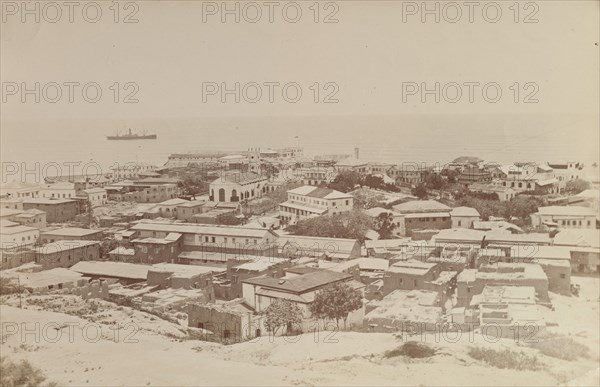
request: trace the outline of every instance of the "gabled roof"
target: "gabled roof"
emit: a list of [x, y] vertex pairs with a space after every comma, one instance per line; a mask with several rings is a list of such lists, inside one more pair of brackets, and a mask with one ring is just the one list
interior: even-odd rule
[[354, 239], [306, 236], [286, 235], [282, 235], [277, 241], [280, 248], [288, 247], [301, 249], [302, 250], [318, 250], [324, 253], [349, 253], [358, 245], [358, 241]]
[[166, 206], [177, 205], [181, 205], [189, 203], [189, 201], [184, 199], [176, 198], [172, 198], [174, 199], [169, 199], [165, 201], [158, 203], [159, 207], [161, 205]]
[[53, 254], [59, 252], [71, 250], [95, 245], [99, 245], [99, 241], [79, 240], [59, 240], [40, 247], [32, 249], [37, 253], [44, 254]]
[[99, 261], [80, 261], [71, 267], [70, 270], [86, 275], [112, 277], [145, 280], [147, 277], [148, 271], [153, 267], [149, 265], [136, 264], [121, 262]]
[[337, 166], [350, 166], [348, 167], [367, 165], [367, 162], [363, 161], [360, 160], [354, 157], [349, 157], [336, 163]]
[[554, 245], [573, 246], [585, 247], [600, 248], [600, 230], [594, 229], [575, 229], [567, 228], [560, 231], [554, 238]]
[[352, 195], [331, 189], [327, 188], [321, 188], [309, 185], [300, 187], [287, 191], [288, 194], [293, 194], [317, 198], [327, 199], [331, 200], [336, 199], [353, 198]]
[[468, 217], [479, 217], [480, 215], [478, 211], [474, 208], [466, 207], [456, 207], [455, 209], [454, 207], [450, 213], [452, 217], [461, 217], [463, 216]]
[[265, 288], [284, 291], [299, 294], [301, 294], [329, 284], [350, 279], [352, 276], [348, 274], [335, 272], [327, 270], [322, 270], [304, 274], [291, 278], [287, 279], [268, 277], [257, 277], [244, 280], [241, 282], [260, 286]]
[[549, 206], [545, 207], [539, 207], [538, 211], [541, 215], [554, 216], [597, 216], [596, 212], [590, 208], [586, 207], [578, 206]]
[[438, 264], [434, 263], [423, 262], [415, 260], [411, 260], [407, 261], [401, 261], [394, 264], [388, 268], [389, 272], [406, 274], [417, 275], [423, 275], [427, 273], [434, 268]]
[[434, 200], [415, 200], [393, 206], [394, 210], [401, 213], [431, 212], [448, 212], [452, 209], [450, 207], [438, 202]]
[[179, 224], [154, 222], [140, 222], [129, 229], [131, 230], [138, 231], [142, 230], [147, 231], [156, 231], [167, 232], [215, 235], [235, 236], [253, 238], [261, 238], [268, 234], [275, 236], [278, 235], [267, 229], [254, 229], [237, 226], [216, 226], [193, 224], [187, 224], [183, 223]]
[[478, 191], [487, 192], [514, 192], [513, 188], [498, 185], [490, 184], [475, 183], [468, 186], [469, 190], [474, 192]]
[[92, 234], [101, 233], [103, 230], [93, 229], [89, 229], [74, 227], [66, 227], [53, 230], [43, 231], [42, 234], [45, 235], [70, 236], [86, 236]]
[[241, 173], [235, 173], [222, 176], [214, 180], [211, 184], [226, 183], [237, 183], [242, 184], [268, 180], [267, 176], [262, 176], [252, 172], [245, 172]]

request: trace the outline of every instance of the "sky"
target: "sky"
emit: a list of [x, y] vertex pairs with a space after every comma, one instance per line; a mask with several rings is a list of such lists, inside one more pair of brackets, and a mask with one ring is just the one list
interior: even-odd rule
[[[597, 139], [599, 123], [599, 29], [600, 1], [539, 1], [518, 3], [518, 14], [512, 1], [478, 2], [469, 22], [469, 9], [458, 2], [458, 10], [440, 1], [414, 2], [400, 1], [274, 2], [272, 23], [264, 2], [250, 2], [154, 1], [118, 2], [118, 16], [111, 1], [95, 1], [102, 12], [94, 24], [95, 8], [78, 1], [70, 23], [67, 8], [61, 7], [61, 16], [40, 2], [39, 23], [33, 14], [25, 14], [19, 2], [3, 1], [0, 37], [2, 92], [1, 132], [4, 138], [15, 139], [30, 122], [58, 136], [67, 136], [65, 122], [78, 126], [81, 132], [110, 134], [129, 125], [150, 130], [160, 125], [176, 135], [178, 121], [202, 123], [228, 122], [234, 128], [254, 130], [256, 119], [260, 119], [263, 138], [290, 127], [296, 134], [306, 122], [318, 130], [342, 131], [355, 116], [367, 122], [365, 129], [378, 131], [378, 122], [385, 117], [387, 131], [392, 127], [430, 128], [443, 126], [447, 121], [449, 135], [469, 140], [469, 133], [481, 130], [529, 133], [534, 137], [565, 130], [583, 139]], [[95, 82], [102, 93], [94, 104], [83, 99], [82, 87]], [[39, 81], [41, 101], [36, 103], [33, 95], [22, 95], [23, 88], [32, 88]], [[439, 7], [439, 23], [422, 6]], [[239, 6], [239, 23], [223, 9]], [[234, 88], [238, 82], [240, 101], [222, 91]], [[76, 82], [72, 103], [68, 98], [68, 82]], [[434, 90], [437, 82], [440, 100], [422, 91]], [[92, 87], [85, 96], [93, 100], [96, 89]], [[292, 24], [297, 8], [302, 12], [298, 21]], [[256, 4], [262, 16], [253, 24], [256, 11]], [[273, 85], [273, 102], [269, 101], [269, 85]], [[474, 89], [469, 101], [469, 84]]]

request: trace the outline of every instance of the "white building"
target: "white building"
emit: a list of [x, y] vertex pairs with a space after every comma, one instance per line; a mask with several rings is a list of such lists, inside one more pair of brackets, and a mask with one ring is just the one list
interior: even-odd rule
[[82, 191], [81, 196], [86, 198], [91, 203], [92, 207], [101, 206], [106, 204], [107, 200], [107, 193], [105, 189], [101, 188], [93, 188], [87, 189]]
[[118, 164], [110, 168], [111, 172], [111, 176], [114, 181], [118, 181], [128, 179], [136, 179], [142, 174], [155, 171], [156, 167], [153, 165], [141, 163], [127, 163], [120, 165]]
[[0, 247], [2, 250], [32, 246], [38, 239], [41, 231], [37, 228], [15, 224], [14, 222], [3, 221], [3, 223], [0, 227]]
[[514, 198], [516, 194], [515, 190], [509, 187], [497, 185], [476, 183], [468, 186], [468, 188], [471, 192], [475, 192], [493, 194], [497, 194], [499, 201], [508, 201]]
[[550, 206], [546, 207], [539, 207], [538, 212], [531, 215], [532, 226], [537, 227], [545, 226], [548, 227], [571, 228], [576, 228], [595, 229], [597, 216], [596, 212], [592, 209], [587, 207], [573, 206]]
[[349, 194], [343, 193], [332, 189], [313, 187], [315, 186], [303, 186], [298, 188], [287, 191], [288, 200], [280, 205], [279, 209], [280, 219], [290, 222], [294, 222], [298, 220], [321, 215], [335, 215], [353, 210], [353, 196]]
[[452, 224], [452, 228], [472, 228], [474, 222], [477, 222], [481, 220], [480, 215], [475, 208], [465, 207], [457, 207], [452, 209], [450, 213]]
[[0, 196], [7, 198], [13, 199], [26, 198], [35, 198], [39, 197], [39, 192], [40, 188], [39, 185], [35, 184], [14, 181], [14, 182], [0, 184]]
[[55, 182], [57, 183], [44, 184], [40, 186], [39, 193], [39, 198], [59, 198], [63, 199], [76, 198], [77, 194], [74, 183], [66, 182]]
[[252, 172], [241, 172], [222, 176], [213, 181], [210, 185], [209, 195], [210, 201], [225, 202], [236, 202], [244, 200], [248, 200], [260, 197], [266, 192], [266, 185], [269, 179], [265, 176], [261, 176]]

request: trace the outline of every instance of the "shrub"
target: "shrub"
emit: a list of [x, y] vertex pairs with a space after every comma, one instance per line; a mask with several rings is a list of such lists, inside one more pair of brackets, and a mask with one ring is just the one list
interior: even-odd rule
[[550, 335], [531, 345], [534, 348], [538, 350], [544, 355], [564, 360], [572, 361], [577, 359], [579, 357], [585, 357], [588, 355], [589, 349], [584, 345], [575, 341], [569, 337], [554, 335]]
[[4, 357], [0, 357], [0, 386], [6, 387], [29, 386], [56, 386], [56, 383], [49, 383], [43, 384], [46, 380], [46, 378], [40, 369], [33, 367], [28, 361], [22, 360], [21, 362], [17, 363], [10, 361]]
[[385, 352], [384, 357], [389, 358], [400, 356], [405, 356], [411, 358], [427, 358], [435, 355], [436, 350], [425, 344], [419, 343], [414, 341], [410, 341], [392, 350]]
[[538, 361], [536, 357], [528, 355], [523, 352], [518, 352], [506, 349], [502, 350], [489, 349], [477, 347], [471, 347], [468, 353], [471, 358], [482, 361], [494, 367], [504, 369], [527, 370], [539, 370], [543, 367]]

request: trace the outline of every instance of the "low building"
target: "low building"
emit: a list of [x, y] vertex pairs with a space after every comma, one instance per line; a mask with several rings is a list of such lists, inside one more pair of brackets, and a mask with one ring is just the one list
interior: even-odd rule
[[92, 207], [104, 206], [107, 202], [107, 191], [102, 188], [91, 188], [89, 189], [82, 190], [79, 196], [83, 197], [89, 202]]
[[579, 228], [596, 229], [596, 223], [597, 215], [592, 208], [576, 206], [550, 206], [546, 207], [539, 207], [537, 213], [531, 214], [531, 218], [532, 226], [537, 227], [562, 228]]
[[405, 332], [411, 334], [421, 334], [427, 332], [435, 332], [442, 323], [443, 310], [439, 305], [438, 293], [425, 290], [395, 290], [380, 300], [373, 300], [365, 305], [365, 314], [363, 322], [363, 326], [370, 332], [388, 333], [399, 332]]
[[122, 246], [120, 246], [108, 252], [108, 256], [111, 261], [120, 262], [128, 262], [132, 263], [135, 262], [135, 249], [131, 248], [127, 248]]
[[475, 183], [468, 186], [469, 191], [479, 193], [489, 194], [497, 196], [499, 201], [508, 201], [514, 198], [517, 192], [512, 188], [499, 185], [491, 184], [485, 184]]
[[141, 222], [130, 229], [137, 233], [137, 239], [148, 238], [163, 238], [172, 233], [183, 234], [183, 251], [198, 251], [231, 253], [249, 255], [275, 256], [277, 246], [275, 243], [278, 237], [272, 230], [247, 228], [238, 226], [220, 226], [193, 224], [188, 223], [180, 224], [161, 222]]
[[34, 227], [40, 229], [45, 229], [47, 225], [46, 216], [46, 212], [35, 209], [31, 209], [27, 210], [18, 209], [2, 208], [0, 214], [0, 219], [5, 219], [19, 224], [25, 226]]
[[11, 182], [4, 182], [0, 187], [0, 195], [4, 198], [14, 200], [16, 199], [33, 198], [39, 197], [40, 193], [40, 187], [38, 184], [30, 183], [19, 181], [15, 181]]
[[569, 249], [571, 256], [571, 269], [573, 273], [590, 274], [600, 275], [600, 230], [580, 229], [564, 229], [554, 236], [554, 246], [563, 246]]
[[354, 239], [336, 238], [316, 237], [308, 236], [282, 235], [277, 239], [278, 250], [278, 254], [285, 258], [291, 258], [310, 257], [316, 259], [322, 259], [330, 261], [342, 261], [360, 257], [361, 255], [361, 247], [358, 241]]
[[161, 263], [152, 265], [148, 272], [147, 279], [148, 286], [160, 286], [163, 288], [182, 289], [209, 289], [209, 294], [211, 294], [214, 301], [214, 294], [212, 280], [213, 275], [224, 272], [225, 268], [219, 268], [203, 266], [174, 264], [168, 263]]
[[187, 200], [176, 198], [172, 198], [174, 199], [169, 199], [165, 201], [158, 203], [155, 208], [157, 209], [161, 217], [166, 218], [177, 218], [178, 207], [184, 204], [191, 203]]
[[443, 204], [433, 200], [415, 200], [393, 206], [394, 211], [404, 216], [404, 228], [406, 236], [411, 236], [413, 231], [420, 230], [437, 230], [450, 228], [452, 225], [450, 212], [451, 208]]
[[183, 247], [183, 237], [181, 233], [172, 232], [174, 233], [169, 233], [163, 237], [149, 237], [133, 239], [131, 242], [133, 244], [135, 253], [134, 258], [136, 263], [152, 264], [164, 262], [172, 263], [176, 262], [177, 258], [182, 251]]
[[49, 269], [59, 267], [69, 268], [80, 261], [88, 260], [92, 261], [100, 258], [100, 247], [99, 242], [95, 241], [77, 240], [60, 240], [34, 249], [35, 255], [35, 262], [41, 265], [45, 269]]
[[0, 226], [0, 239], [1, 249], [6, 250], [18, 248], [19, 249], [31, 247], [37, 242], [40, 235], [39, 229], [34, 227], [24, 226], [14, 223], [5, 223]]
[[187, 201], [176, 206], [176, 219], [185, 221], [190, 222], [192, 221], [194, 216], [203, 212], [203, 205], [207, 202], [200, 200], [194, 200], [190, 201]]
[[335, 215], [353, 210], [354, 199], [352, 195], [343, 193], [332, 189], [309, 186], [303, 186], [287, 191], [287, 201], [279, 205], [279, 215], [282, 221], [294, 222], [312, 217], [324, 215]]
[[287, 300], [296, 304], [302, 310], [305, 317], [310, 317], [309, 305], [314, 301], [317, 291], [322, 289], [328, 285], [343, 282], [348, 282], [352, 280], [352, 276], [348, 274], [335, 272], [327, 270], [320, 270], [286, 279], [267, 277], [260, 277], [250, 278], [242, 281], [242, 289], [243, 297], [247, 304], [258, 312], [264, 311], [269, 305], [276, 300]]
[[318, 186], [325, 185], [330, 183], [334, 180], [337, 175], [337, 172], [334, 167], [328, 166], [313, 166], [315, 167], [301, 168], [293, 172], [295, 175], [301, 178], [304, 185], [314, 186]]
[[465, 207], [457, 207], [452, 209], [450, 213], [452, 224], [452, 228], [473, 228], [473, 223], [481, 220], [479, 212], [475, 208]]
[[359, 160], [358, 155], [358, 151], [359, 150], [355, 149], [355, 156], [349, 157], [337, 162], [335, 165], [336, 170], [340, 172], [352, 171], [364, 174], [368, 173], [368, 162], [361, 160]]
[[523, 233], [523, 229], [513, 224], [503, 220], [491, 220], [487, 221], [475, 221], [473, 224], [473, 229], [480, 231], [489, 231], [498, 229], [500, 230], [504, 230], [510, 233], [514, 234], [518, 234]]
[[544, 331], [546, 326], [543, 316], [542, 306], [536, 303], [536, 291], [534, 287], [528, 286], [522, 286], [486, 285], [481, 294], [473, 296], [470, 307], [474, 311], [473, 315], [478, 317], [479, 329], [486, 332], [486, 336], [511, 339], [515, 340], [529, 338]]
[[252, 308], [246, 305], [243, 299], [239, 299], [228, 302], [206, 303], [189, 303], [187, 311], [188, 317], [188, 326], [201, 329], [205, 331], [204, 340], [229, 344], [238, 343], [258, 337], [265, 333], [260, 317], [254, 315]]
[[209, 200], [219, 202], [237, 202], [245, 200], [249, 200], [261, 197], [266, 193], [266, 185], [269, 179], [265, 176], [261, 176], [252, 172], [240, 172], [238, 173], [226, 174], [216, 179], [210, 183], [209, 192]]
[[64, 223], [73, 220], [79, 213], [79, 205], [77, 201], [68, 199], [59, 199], [37, 198], [32, 199], [25, 199], [23, 202], [23, 210], [37, 209], [46, 213], [46, 221], [49, 223]]
[[263, 276], [267, 276], [273, 278], [278, 278], [283, 277], [285, 273], [284, 269], [292, 266], [289, 260], [281, 258], [269, 257], [262, 257], [258, 256], [251, 259], [246, 259], [249, 257], [235, 257], [238, 259], [231, 259], [226, 261], [227, 266], [226, 275], [226, 279], [220, 283], [216, 292], [219, 298], [230, 300], [242, 297], [243, 293], [242, 282], [247, 279]]
[[146, 281], [148, 273], [152, 266], [120, 262], [98, 261], [80, 261], [69, 269], [92, 279], [115, 279], [123, 285], [128, 285]]
[[52, 230], [48, 230], [41, 232], [40, 236], [43, 243], [51, 243], [60, 240], [93, 240], [100, 241], [103, 237], [103, 231], [96, 229], [91, 229], [72, 227], [61, 228]]
[[77, 192], [75, 188], [75, 184], [71, 182], [60, 181], [55, 183], [43, 184], [39, 187], [39, 198], [54, 199], [72, 199], [77, 196]]
[[540, 265], [531, 263], [500, 263], [490, 264], [480, 266], [479, 269], [465, 269], [458, 275], [457, 282], [457, 307], [465, 307], [469, 305], [473, 296], [482, 293], [486, 285], [530, 286], [535, 288], [537, 300], [545, 303], [549, 302], [548, 289], [548, 280], [547, 276]]

